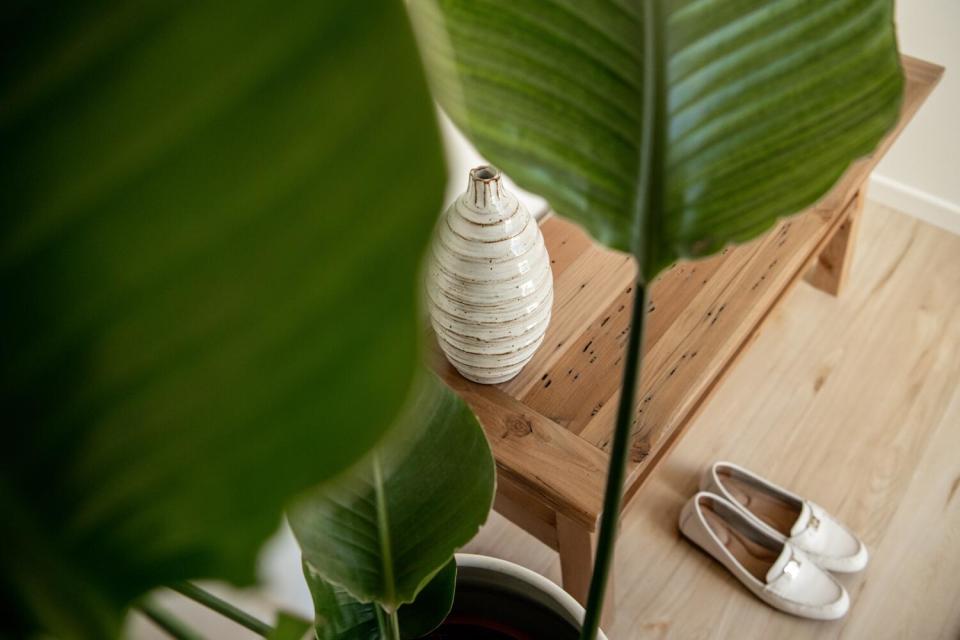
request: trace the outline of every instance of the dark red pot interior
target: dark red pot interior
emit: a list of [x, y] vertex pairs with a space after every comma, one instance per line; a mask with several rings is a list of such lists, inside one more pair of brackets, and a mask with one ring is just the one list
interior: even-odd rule
[[517, 594], [489, 587], [458, 584], [453, 609], [443, 624], [426, 638], [433, 640], [576, 640], [579, 632], [566, 620], [543, 605]]

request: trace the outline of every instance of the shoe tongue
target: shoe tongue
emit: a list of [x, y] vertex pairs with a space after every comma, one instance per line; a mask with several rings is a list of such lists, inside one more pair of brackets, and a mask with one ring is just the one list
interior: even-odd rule
[[783, 573], [784, 569], [793, 556], [791, 547], [789, 543], [785, 543], [778, 557], [773, 564], [766, 575], [766, 583], [769, 584], [777, 578]]
[[804, 500], [801, 503], [801, 512], [790, 531], [790, 537], [794, 537], [804, 531], [808, 527], [812, 513], [808, 501]]

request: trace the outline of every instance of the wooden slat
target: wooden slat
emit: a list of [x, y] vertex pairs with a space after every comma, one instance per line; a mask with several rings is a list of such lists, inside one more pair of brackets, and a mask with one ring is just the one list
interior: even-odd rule
[[630, 311], [629, 306], [620, 302], [620, 298], [630, 294], [623, 293], [602, 315], [596, 318], [563, 355], [555, 361], [538, 382], [521, 400], [525, 403], [574, 433], [579, 433], [591, 417], [596, 414], [620, 384], [620, 374], [617, 369], [622, 357]]
[[[622, 356], [625, 343], [633, 294], [632, 279], [624, 277], [618, 282], [611, 278], [604, 283], [610, 288], [620, 285], [618, 297], [547, 371], [541, 383], [522, 398], [524, 403], [599, 446], [603, 445], [607, 432], [607, 415], [612, 416], [622, 376]], [[726, 286], [756, 248], [751, 246], [741, 248], [717, 264], [712, 277], [706, 279], [706, 284], [682, 289], [689, 301], [685, 306], [676, 308], [678, 316], [660, 324], [664, 327], [648, 336], [646, 350], [674, 339], [674, 334], [665, 332], [667, 327], [675, 328], [687, 316], [699, 316], [699, 309], [709, 306]], [[668, 318], [656, 308], [655, 299], [671, 300], [672, 292], [655, 287], [649, 318]], [[668, 285], [677, 282], [686, 283], [686, 277], [665, 281]], [[654, 372], [657, 365], [648, 361], [647, 371]], [[668, 352], [672, 351], [674, 342], [664, 347]]]
[[[633, 279], [636, 267], [631, 256], [602, 248], [594, 245], [582, 253], [555, 280], [554, 306], [551, 320], [542, 345], [531, 361], [516, 378], [500, 386], [504, 392], [516, 398], [521, 398], [543, 379], [543, 375], [570, 347], [571, 342], [605, 309], [617, 292], [609, 287], [609, 283]], [[543, 229], [545, 238], [549, 238], [548, 249], [556, 232], [585, 235], [581, 230], [555, 219], [546, 223]]]
[[570, 266], [583, 254], [595, 246], [592, 240], [578, 227], [570, 222], [552, 229], [552, 225], [563, 220], [549, 211], [539, 222], [542, 230], [546, 230], [545, 241], [550, 258], [554, 281], [559, 281]]

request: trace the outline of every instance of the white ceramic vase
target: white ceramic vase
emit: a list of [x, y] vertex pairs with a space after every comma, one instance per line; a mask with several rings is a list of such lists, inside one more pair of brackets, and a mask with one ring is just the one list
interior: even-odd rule
[[471, 169], [466, 190], [446, 211], [439, 222], [430, 263], [427, 287], [431, 320], [442, 350], [456, 369], [469, 380], [489, 384], [504, 382], [516, 376], [541, 344], [550, 319], [553, 299], [553, 281], [548, 254], [537, 222], [519, 200], [505, 189], [498, 170], [488, 165]]

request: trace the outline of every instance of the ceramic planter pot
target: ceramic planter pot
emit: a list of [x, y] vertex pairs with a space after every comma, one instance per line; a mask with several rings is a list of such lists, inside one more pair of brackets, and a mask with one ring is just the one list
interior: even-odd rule
[[441, 348], [454, 367], [465, 377], [476, 382], [491, 384], [507, 381], [517, 375], [541, 344], [550, 319], [553, 299], [553, 283], [550, 262], [541, 232], [534, 218], [516, 197], [504, 188], [499, 170], [484, 165], [471, 170], [466, 191], [446, 211], [439, 222], [429, 266], [427, 288], [431, 321]]
[[[453, 609], [441, 627], [426, 637], [436, 640], [521, 640], [531, 638], [550, 638], [554, 640], [577, 640], [585, 610], [576, 600], [551, 581], [530, 570], [510, 562], [490, 557], [468, 554], [457, 554], [457, 588]], [[600, 631], [598, 638], [606, 640], [606, 636]]]

